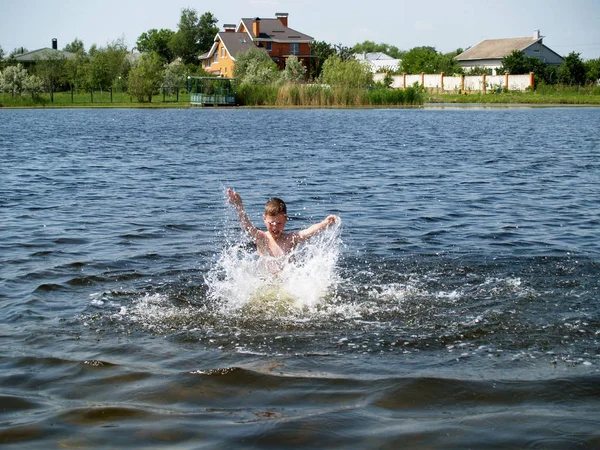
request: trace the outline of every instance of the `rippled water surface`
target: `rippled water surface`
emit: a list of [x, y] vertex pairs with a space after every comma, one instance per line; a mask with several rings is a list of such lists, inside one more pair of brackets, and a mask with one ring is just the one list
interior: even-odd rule
[[[0, 442], [14, 448], [335, 448], [599, 448], [600, 444], [600, 109], [590, 108], [512, 109], [279, 110], [226, 109], [142, 110], [95, 109], [67, 110], [0, 110]], [[224, 197], [227, 186], [239, 191], [251, 220], [261, 227], [264, 201], [276, 195], [288, 203], [288, 230], [299, 230], [334, 213], [342, 223], [306, 243], [277, 277], [267, 276]]]

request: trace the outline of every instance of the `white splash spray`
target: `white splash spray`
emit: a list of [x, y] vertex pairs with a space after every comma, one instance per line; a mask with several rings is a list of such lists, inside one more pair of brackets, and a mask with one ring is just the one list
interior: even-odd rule
[[[299, 245], [284, 264], [279, 261], [257, 256], [253, 249], [248, 249], [241, 243], [237, 242], [223, 249], [215, 265], [206, 276], [206, 282], [209, 289], [209, 297], [219, 304], [222, 312], [232, 312], [250, 309], [258, 313], [267, 311], [281, 313], [289, 313], [295, 310], [311, 312], [330, 295], [334, 292], [338, 282], [338, 275], [336, 269], [341, 247], [340, 230], [340, 222], [307, 241]], [[279, 266], [277, 271], [270, 270], [274, 265]]]

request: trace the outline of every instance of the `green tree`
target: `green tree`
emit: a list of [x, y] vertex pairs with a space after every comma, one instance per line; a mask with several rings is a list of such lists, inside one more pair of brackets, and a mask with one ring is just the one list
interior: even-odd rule
[[590, 83], [598, 83], [600, 80], [600, 57], [595, 59], [587, 60], [584, 64], [586, 71], [586, 81]]
[[54, 94], [66, 81], [66, 59], [62, 53], [55, 51], [45, 51], [42, 57], [38, 58], [35, 65], [35, 74], [41, 79], [42, 79], [47, 90], [50, 94], [50, 99], [52, 103], [54, 100]]
[[72, 42], [64, 46], [63, 51], [69, 52], [77, 54], [78, 53], [85, 53], [85, 50], [83, 42], [77, 38], [75, 38]]
[[118, 40], [102, 48], [97, 48], [94, 44], [90, 49], [90, 58], [88, 72], [88, 79], [87, 81], [88, 87], [103, 90], [110, 88], [119, 76], [126, 78], [131, 65], [126, 58], [128, 51], [122, 40]]
[[414, 74], [425, 73], [432, 74], [444, 72], [453, 73], [460, 71], [459, 65], [454, 66], [452, 54], [445, 55], [439, 54], [434, 47], [426, 46], [413, 48], [402, 55], [401, 71], [408, 74]]
[[187, 86], [187, 75], [188, 71], [185, 65], [176, 61], [169, 64], [167, 64], [164, 70], [164, 76], [162, 85], [169, 88], [181, 88]]
[[400, 59], [402, 52], [395, 46], [384, 43], [380, 43], [378, 44], [372, 41], [366, 40], [364, 42], [355, 44], [352, 48], [352, 53], [374, 53], [381, 52], [386, 54], [396, 59]]
[[341, 44], [338, 44], [334, 46], [335, 50], [335, 54], [339, 57], [344, 61], [354, 59], [352, 49], [348, 47]]
[[332, 86], [341, 86], [353, 88], [364, 88], [373, 84], [373, 75], [368, 65], [361, 62], [355, 59], [344, 60], [340, 57], [336, 55], [327, 59], [323, 66], [322, 78], [323, 82]]
[[0, 71], [4, 66], [4, 58], [5, 54], [3, 49], [0, 45]]
[[302, 82], [306, 80], [306, 67], [298, 59], [295, 55], [291, 55], [291, 56], [287, 58], [285, 67], [282, 76], [283, 80], [289, 82], [298, 83]]
[[215, 36], [218, 31], [216, 24], [219, 21], [209, 12], [205, 13], [199, 18], [197, 11], [191, 8], [184, 8], [182, 11], [180, 21], [178, 25], [178, 31], [174, 33], [169, 42], [168, 46], [175, 57], [181, 57], [185, 64], [199, 64], [198, 55], [209, 50], [212, 45]]
[[280, 75], [278, 68], [276, 64], [264, 49], [258, 48], [252, 48], [247, 51], [236, 55], [236, 63], [234, 69], [234, 76], [239, 79], [241, 83], [252, 84], [268, 84], [279, 81]]
[[28, 75], [27, 70], [22, 67], [21, 63], [16, 65], [6, 67], [0, 74], [0, 90], [7, 92], [11, 92], [13, 99], [16, 95], [20, 95], [22, 91], [24, 81]]
[[336, 49], [330, 44], [324, 41], [313, 41], [310, 45], [310, 52], [313, 57], [311, 60], [311, 65], [310, 72], [313, 78], [317, 78], [321, 75], [323, 63], [331, 56], [336, 55]]
[[515, 75], [522, 74], [527, 74], [533, 72], [536, 76], [536, 81], [542, 81], [547, 84], [552, 84], [556, 82], [557, 76], [556, 68], [545, 63], [535, 57], [526, 57], [523, 51], [515, 50], [504, 58], [503, 58], [501, 67], [498, 69], [498, 73], [507, 73]]
[[162, 58], [155, 52], [142, 53], [139, 60], [134, 64], [129, 73], [128, 88], [129, 93], [135, 96], [141, 102], [145, 100], [151, 102], [154, 94], [158, 93], [164, 78], [164, 68]]
[[580, 58], [580, 54], [572, 51], [564, 60], [563, 64], [558, 68], [558, 79], [560, 83], [571, 85], [580, 85], [585, 84], [586, 78], [586, 69], [584, 63]]
[[88, 82], [90, 78], [89, 71], [90, 73], [90, 57], [81, 50], [76, 53], [75, 58], [67, 59], [65, 63], [65, 79], [71, 89], [88, 88]]
[[169, 47], [169, 43], [175, 33], [174, 31], [167, 29], [150, 29], [149, 31], [141, 34], [137, 40], [136, 45], [138, 51], [142, 53], [147, 52], [155, 52], [160, 56], [168, 63], [172, 62], [174, 58], [173, 52]]
[[23, 93], [30, 95], [34, 100], [39, 98], [39, 94], [43, 91], [45, 82], [39, 77], [35, 75], [27, 75], [23, 81], [22, 85], [22, 89]]

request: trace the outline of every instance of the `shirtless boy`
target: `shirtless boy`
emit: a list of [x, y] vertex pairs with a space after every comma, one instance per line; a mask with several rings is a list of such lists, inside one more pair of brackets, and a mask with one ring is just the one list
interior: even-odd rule
[[263, 256], [279, 257], [290, 253], [299, 243], [304, 241], [319, 233], [339, 221], [339, 217], [334, 215], [327, 216], [323, 221], [313, 225], [301, 231], [288, 233], [283, 231], [288, 219], [286, 207], [285, 203], [280, 199], [276, 198], [272, 198], [267, 201], [263, 218], [267, 231], [260, 230], [253, 225], [246, 213], [243, 206], [242, 200], [239, 194], [231, 189], [228, 189], [227, 193], [229, 202], [234, 206], [238, 214], [238, 218], [243, 228], [250, 236], [257, 246], [258, 255]]

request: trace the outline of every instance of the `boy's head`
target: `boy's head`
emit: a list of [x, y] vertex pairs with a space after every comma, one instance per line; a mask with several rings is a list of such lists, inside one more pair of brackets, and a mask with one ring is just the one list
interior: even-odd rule
[[282, 233], [287, 221], [287, 210], [285, 202], [278, 198], [270, 198], [265, 205], [264, 221], [267, 227], [267, 231], [273, 235], [277, 236]]
[[265, 205], [265, 211], [264, 216], [272, 216], [274, 217], [282, 214], [287, 216], [287, 210], [285, 202], [279, 198], [273, 197], [268, 200]]

